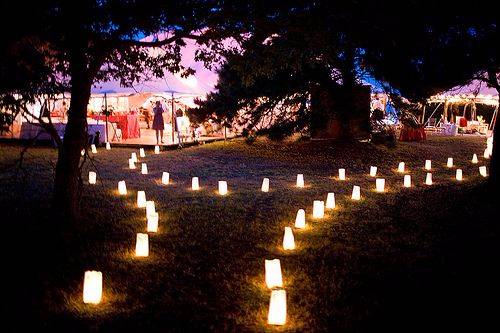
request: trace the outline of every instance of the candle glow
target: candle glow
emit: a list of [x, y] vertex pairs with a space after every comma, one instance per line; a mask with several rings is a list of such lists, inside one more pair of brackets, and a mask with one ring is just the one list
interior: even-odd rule
[[291, 228], [289, 227], [285, 227], [285, 230], [283, 240], [283, 249], [286, 250], [291, 250], [295, 249], [295, 245], [294, 236]]
[[287, 311], [286, 310], [286, 291], [281, 289], [282, 290], [273, 290], [271, 293], [269, 308], [268, 315], [268, 324], [273, 325], [284, 325], [286, 322]]
[[137, 194], [137, 207], [140, 208], [145, 208], [146, 206], [146, 200], [145, 191], [138, 191]]
[[96, 184], [96, 179], [97, 175], [96, 172], [92, 171], [90, 171], [89, 174], [89, 180], [88, 178], [89, 184]]
[[125, 181], [123, 180], [118, 182], [118, 191], [120, 195], [125, 195], [127, 194], [127, 190]]
[[135, 163], [133, 159], [132, 158], [128, 160], [129, 162], [129, 169], [136, 169]]
[[155, 204], [154, 201], [150, 200], [151, 201], [146, 201], [145, 207], [146, 209], [146, 216], [148, 216], [156, 212], [155, 208]]
[[352, 200], [356, 200], [357, 201], [361, 199], [360, 192], [360, 186], [355, 186], [357, 185], [353, 186], [353, 188], [351, 198]]
[[137, 257], [147, 257], [149, 254], [149, 249], [148, 234], [141, 233], [137, 233], [136, 240], [136, 244], [135, 253]]
[[229, 192], [228, 191], [227, 181], [219, 181], [218, 184], [218, 191], [220, 195], [225, 195]]
[[162, 175], [162, 184], [167, 185], [169, 184], [169, 173], [167, 172], [163, 172]]
[[334, 193], [329, 193], [328, 192], [326, 201], [325, 206], [325, 208], [330, 209], [334, 209], [336, 206], [335, 200], [335, 196]]
[[304, 187], [304, 179], [303, 174], [297, 174], [296, 185], [297, 187], [302, 188]]
[[264, 178], [262, 183], [261, 190], [263, 192], [269, 192], [269, 178]]
[[408, 188], [411, 187], [411, 176], [409, 175], [405, 175], [404, 178], [404, 182], [403, 186]]
[[479, 168], [479, 172], [481, 176], [486, 177], [487, 177], [487, 170], [486, 166], [480, 166]]
[[192, 190], [199, 190], [200, 188], [199, 184], [199, 180], [198, 177], [193, 177], [192, 180]]
[[403, 173], [405, 172], [405, 162], [400, 162], [398, 166], [398, 172]]
[[324, 201], [316, 200], [314, 200], [313, 203], [313, 218], [323, 218], [324, 216]]
[[98, 271], [86, 271], [84, 275], [83, 296], [83, 302], [87, 304], [100, 304], [102, 297], [102, 272]]
[[344, 180], [346, 179], [346, 175], [345, 170], [344, 168], [340, 168], [338, 171], [338, 176], [339, 180]]
[[305, 222], [305, 213], [304, 209], [299, 209], [297, 212], [296, 218], [295, 221], [295, 227], [299, 229], [304, 229], [306, 225]]
[[270, 289], [277, 287], [281, 287], [283, 286], [282, 277], [282, 273], [281, 269], [280, 260], [278, 259], [274, 259], [272, 260], [265, 260], [265, 279], [267, 287]]
[[385, 179], [381, 178], [377, 178], [376, 181], [376, 191], [379, 192], [384, 192], [385, 190]]
[[147, 216], [147, 232], [151, 232], [156, 233], [158, 229], [159, 214], [156, 212], [154, 212], [148, 215]]

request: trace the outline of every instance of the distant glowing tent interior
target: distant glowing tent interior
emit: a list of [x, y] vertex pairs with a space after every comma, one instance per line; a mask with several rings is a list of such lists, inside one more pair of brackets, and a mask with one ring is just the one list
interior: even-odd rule
[[457, 130], [462, 130], [466, 133], [477, 132], [481, 134], [485, 134], [492, 129], [496, 121], [498, 112], [498, 92], [493, 88], [488, 86], [483, 82], [474, 79], [469, 85], [456, 87], [437, 95], [430, 97], [427, 101], [427, 108], [424, 108], [422, 115], [423, 123], [429, 128], [439, 128], [450, 123], [456, 125]]
[[[99, 141], [124, 141], [141, 138], [148, 134], [144, 127], [150, 128], [153, 107], [156, 101], [160, 101], [165, 111], [163, 115], [166, 131], [173, 142], [182, 138], [175, 138], [173, 133], [176, 128], [186, 136], [189, 135], [190, 120], [184, 115], [184, 111], [191, 107], [195, 107], [194, 99], [204, 99], [209, 92], [213, 91], [218, 77], [216, 71], [207, 69], [202, 62], [195, 60], [195, 53], [198, 47], [194, 41], [185, 39], [185, 45], [181, 50], [181, 65], [195, 70], [195, 74], [183, 78], [180, 73], [165, 72], [164, 78], [155, 78], [125, 88], [117, 81], [100, 82], [93, 85], [88, 107], [88, 114], [89, 134], [96, 132], [100, 133]], [[42, 98], [32, 106], [30, 110], [35, 117], [50, 115], [59, 135], [63, 135], [67, 117], [66, 113], [70, 104], [70, 94], [65, 94], [46, 101]], [[42, 129], [36, 126], [36, 120], [19, 116], [13, 125], [9, 137], [27, 139], [36, 137], [47, 140], [48, 136], [45, 132], [40, 135]], [[210, 128], [203, 128], [202, 135], [208, 132], [216, 134], [217, 127], [211, 123]], [[163, 52], [161, 49], [153, 48], [149, 51], [153, 53]], [[143, 41], [151, 41], [154, 37], [145, 37]]]

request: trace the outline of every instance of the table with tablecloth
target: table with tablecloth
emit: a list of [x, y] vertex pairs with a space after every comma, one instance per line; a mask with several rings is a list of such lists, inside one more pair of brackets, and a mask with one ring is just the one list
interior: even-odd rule
[[[126, 115], [112, 115], [108, 116], [108, 122], [115, 123], [117, 124], [118, 129], [121, 129], [122, 139], [135, 138], [140, 138], [140, 128], [138, 118], [138, 116], [134, 114], [128, 114]], [[103, 115], [95, 115], [91, 117], [94, 119], [105, 122], [107, 118]], [[113, 133], [108, 133], [110, 137], [113, 137]]]
[[[27, 140], [36, 138], [39, 140], [52, 140], [52, 136], [41, 127], [40, 125], [32, 123], [26, 122], [22, 122], [20, 131], [19, 138]], [[103, 143], [106, 142], [105, 123], [95, 124], [88, 123], [88, 134], [96, 138], [98, 131], [99, 133], [99, 143]], [[66, 123], [54, 121], [53, 125], [60, 138], [63, 138], [65, 130]]]
[[405, 126], [402, 127], [399, 139], [401, 141], [421, 141], [426, 140], [426, 135], [425, 130], [423, 127], [417, 128], [413, 128]]

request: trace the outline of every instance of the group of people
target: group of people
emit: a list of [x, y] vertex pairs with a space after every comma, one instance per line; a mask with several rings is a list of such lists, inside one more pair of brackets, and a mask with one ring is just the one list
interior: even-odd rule
[[[155, 130], [157, 144], [164, 144], [163, 138], [163, 134], [165, 126], [164, 121], [163, 114], [165, 111], [162, 106], [160, 101], [156, 101], [152, 111], [153, 114], [152, 129]], [[176, 120], [173, 124], [173, 129], [177, 134], [179, 142], [181, 144], [182, 140], [180, 118], [183, 117], [183, 112], [180, 108], [176, 110], [175, 115]], [[150, 117], [149, 113], [148, 111], [146, 116], [145, 114], [145, 119], [149, 129], [149, 125]]]

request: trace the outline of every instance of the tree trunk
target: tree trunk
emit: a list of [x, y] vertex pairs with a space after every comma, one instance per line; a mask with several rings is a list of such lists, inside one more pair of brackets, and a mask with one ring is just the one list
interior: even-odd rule
[[90, 77], [85, 54], [83, 49], [76, 49], [72, 51], [70, 64], [71, 82], [71, 100], [68, 115], [68, 121], [65, 130], [63, 143], [59, 150], [54, 185], [54, 201], [53, 206], [57, 214], [69, 219], [73, 219], [77, 217], [81, 183], [81, 177], [79, 167], [81, 151], [87, 144], [87, 106], [89, 101], [92, 82]]
[[[493, 191], [500, 191], [500, 128], [498, 116], [498, 112], [500, 112], [500, 110], [497, 109], [497, 114], [495, 124], [493, 130], [494, 139], [493, 140], [493, 147], [491, 159], [490, 164], [490, 172], [489, 183]], [[490, 68], [487, 73], [489, 84], [496, 89], [499, 95], [498, 99], [499, 101], [499, 105], [497, 108], [500, 108], [500, 83], [497, 78], [497, 72], [494, 68]]]
[[[493, 133], [494, 137], [493, 142], [493, 149], [490, 164], [490, 174], [489, 181], [492, 189], [496, 191], [500, 191], [500, 124], [498, 113], [500, 110], [497, 110], [497, 114], [494, 128], [493, 129]], [[500, 88], [497, 87], [499, 103], [500, 108]]]

